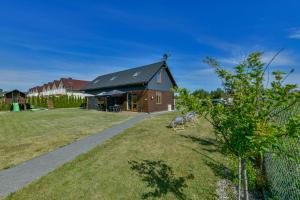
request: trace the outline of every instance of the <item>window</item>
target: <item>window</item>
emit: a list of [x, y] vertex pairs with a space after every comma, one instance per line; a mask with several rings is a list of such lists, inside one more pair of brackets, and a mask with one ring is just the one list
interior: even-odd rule
[[157, 84], [158, 83], [162, 83], [162, 70], [160, 70], [156, 75]]
[[110, 81], [111, 80], [112, 81], [116, 79], [118, 77], [115, 76], [111, 77]]
[[137, 77], [140, 73], [141, 72], [136, 72], [132, 75], [135, 77]]
[[160, 92], [156, 92], [156, 104], [161, 104], [162, 102], [162, 93]]

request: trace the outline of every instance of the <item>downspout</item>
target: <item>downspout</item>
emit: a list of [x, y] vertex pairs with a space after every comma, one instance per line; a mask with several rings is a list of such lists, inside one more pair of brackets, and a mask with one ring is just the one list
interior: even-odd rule
[[[147, 85], [146, 86], [142, 94], [143, 97], [144, 95], [148, 89], [148, 84], [149, 83], [145, 82], [144, 81], [143, 86]], [[148, 113], [150, 113], [149, 110], [149, 102], [148, 104], [149, 100], [148, 95], [147, 97], [147, 101]], [[143, 108], [142, 113], [144, 110], [144, 97], [143, 100]]]

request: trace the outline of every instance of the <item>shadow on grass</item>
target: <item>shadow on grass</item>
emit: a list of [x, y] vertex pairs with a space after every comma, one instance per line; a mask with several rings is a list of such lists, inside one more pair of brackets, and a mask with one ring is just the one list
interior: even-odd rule
[[207, 138], [208, 139], [203, 139], [199, 137], [197, 137], [190, 135], [185, 135], [181, 134], [180, 136], [190, 140], [197, 143], [201, 145], [209, 146], [212, 145], [216, 145], [216, 144], [215, 140]]
[[214, 162], [206, 160], [205, 159], [205, 164], [211, 168], [215, 175], [219, 177], [225, 179], [223, 178], [228, 178], [229, 176], [232, 172], [224, 165], [218, 162]]
[[[233, 180], [234, 174], [232, 170], [231, 170], [226, 166], [218, 161], [214, 159], [213, 155], [215, 155], [216, 154], [212, 154], [216, 152], [223, 154], [216, 141], [212, 139], [208, 138], [204, 139], [190, 135], [179, 135], [182, 137], [190, 140], [200, 145], [201, 149], [190, 148], [193, 150], [193, 151], [203, 156], [203, 160], [206, 165], [212, 170], [215, 175], [223, 179], [227, 178], [228, 179]], [[203, 150], [205, 151], [200, 151]]]
[[189, 174], [188, 176], [184, 177], [176, 177], [171, 167], [164, 163], [166, 162], [160, 160], [158, 161], [144, 160], [140, 162], [134, 161], [129, 161], [130, 168], [138, 174], [147, 185], [147, 187], [153, 188], [154, 190], [150, 192], [144, 193], [142, 196], [143, 199], [152, 198], [159, 198], [169, 193], [173, 193], [174, 196], [178, 199], [187, 199], [185, 194], [183, 192], [183, 188], [187, 187], [186, 180], [195, 178], [193, 174]]
[[[208, 152], [212, 152], [211, 153], [219, 151], [219, 149], [217, 147], [217, 142], [214, 140], [209, 138], [205, 139], [198, 137], [197, 137], [190, 135], [184, 135], [183, 134], [179, 135], [179, 136], [187, 139], [200, 145], [202, 150], [204, 150]], [[202, 147], [204, 146], [207, 146], [207, 148]]]

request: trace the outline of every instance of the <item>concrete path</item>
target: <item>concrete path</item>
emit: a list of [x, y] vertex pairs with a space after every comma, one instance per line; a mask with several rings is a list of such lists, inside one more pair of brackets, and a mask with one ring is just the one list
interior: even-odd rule
[[50, 172], [67, 162], [72, 160], [79, 155], [86, 152], [90, 150], [99, 144], [105, 141], [122, 132], [148, 116], [160, 114], [163, 112], [158, 113], [148, 114], [139, 114], [133, 118], [127, 121], [120, 124], [107, 129], [99, 133], [82, 139], [71, 144], [58, 149], [25, 162], [12, 168], [0, 171], [0, 197], [5, 196], [12, 192], [14, 192], [35, 180], [40, 177], [45, 175]]

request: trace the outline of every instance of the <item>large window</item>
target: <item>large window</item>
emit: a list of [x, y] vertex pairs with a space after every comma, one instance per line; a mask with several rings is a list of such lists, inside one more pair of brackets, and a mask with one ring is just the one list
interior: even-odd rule
[[160, 70], [156, 75], [157, 84], [158, 83], [162, 83], [162, 70]]
[[156, 92], [156, 104], [162, 104], [162, 93], [160, 92]]

